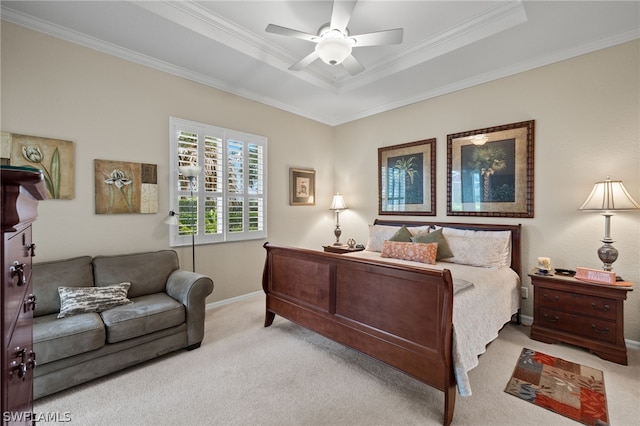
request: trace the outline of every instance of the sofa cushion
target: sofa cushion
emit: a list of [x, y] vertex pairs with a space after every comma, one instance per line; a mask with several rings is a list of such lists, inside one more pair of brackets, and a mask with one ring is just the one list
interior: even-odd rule
[[126, 282], [109, 286], [99, 287], [59, 287], [58, 290], [61, 303], [60, 312], [57, 317], [62, 318], [82, 313], [93, 312], [101, 312], [117, 306], [133, 303], [127, 297], [127, 293], [131, 283]]
[[52, 314], [38, 317], [33, 319], [33, 343], [34, 351], [37, 355], [37, 363], [43, 364], [104, 347], [106, 340], [106, 335], [104, 325], [98, 313], [86, 313], [58, 319], [56, 314]]
[[101, 313], [106, 329], [108, 343], [115, 343], [182, 324], [185, 320], [185, 312], [183, 304], [170, 297], [165, 293], [158, 293], [150, 295], [132, 298], [133, 304], [119, 306]]
[[93, 285], [93, 278], [92, 259], [89, 255], [65, 260], [37, 263], [33, 264], [32, 272], [33, 292], [37, 299], [36, 307], [34, 311], [34, 317], [56, 313], [60, 312], [60, 301], [58, 292], [58, 288], [62, 286], [69, 287], [85, 287]]
[[162, 250], [162, 251], [112, 256], [96, 256], [93, 260], [95, 286], [104, 286], [122, 282], [130, 282], [131, 284], [128, 295], [131, 298], [157, 293], [164, 292], [169, 275], [180, 267], [176, 252], [172, 250]]

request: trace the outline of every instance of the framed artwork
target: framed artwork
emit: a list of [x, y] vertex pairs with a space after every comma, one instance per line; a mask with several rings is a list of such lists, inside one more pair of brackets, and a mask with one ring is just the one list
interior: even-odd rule
[[290, 176], [290, 205], [298, 206], [305, 205], [315, 205], [315, 170], [311, 169], [305, 169], [289, 168]]
[[150, 213], [158, 213], [157, 165], [151, 164], [95, 159], [94, 163], [95, 171], [95, 214]]
[[49, 199], [74, 199], [74, 149], [73, 142], [69, 141], [33, 136], [1, 132], [0, 155], [2, 164], [17, 166], [30, 166], [41, 170], [43, 175]]
[[436, 169], [435, 150], [436, 139], [432, 138], [393, 146], [378, 148], [378, 171], [379, 215], [413, 215], [436, 216], [436, 208], [435, 173]]
[[480, 216], [533, 218], [534, 211], [534, 120], [447, 135], [447, 215], [456, 216]]

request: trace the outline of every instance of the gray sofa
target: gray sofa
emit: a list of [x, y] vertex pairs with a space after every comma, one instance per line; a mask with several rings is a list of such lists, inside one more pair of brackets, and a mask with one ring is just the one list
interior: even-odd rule
[[[182, 348], [194, 349], [200, 346], [204, 333], [205, 299], [213, 290], [213, 282], [209, 277], [180, 269], [176, 252], [169, 250], [113, 256], [80, 257], [50, 262], [33, 264], [33, 292], [36, 297], [34, 315], [33, 336], [37, 365], [34, 371], [34, 399], [42, 397]], [[58, 287], [104, 287], [125, 282], [131, 283], [126, 296], [132, 303], [120, 305], [99, 313], [91, 312], [58, 318], [61, 307]]]

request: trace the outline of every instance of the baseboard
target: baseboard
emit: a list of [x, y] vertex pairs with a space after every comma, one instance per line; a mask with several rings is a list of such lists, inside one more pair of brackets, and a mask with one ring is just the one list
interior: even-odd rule
[[[640, 342], [628, 339], [625, 339], [625, 342], [628, 349], [631, 349], [640, 350]], [[529, 316], [521, 315], [521, 320], [522, 324], [527, 326], [531, 326], [533, 322], [533, 317]]]
[[222, 306], [247, 299], [252, 298], [265, 293], [261, 290], [254, 292], [235, 297], [214, 302], [208, 303], [206, 304], [205, 309], [207, 310]]

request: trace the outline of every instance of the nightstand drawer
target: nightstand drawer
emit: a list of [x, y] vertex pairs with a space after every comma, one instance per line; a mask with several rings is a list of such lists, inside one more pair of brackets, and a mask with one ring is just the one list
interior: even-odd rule
[[616, 343], [616, 337], [617, 331], [615, 322], [580, 316], [573, 314], [544, 308], [540, 308], [539, 313], [540, 326], [544, 326], [552, 327], [556, 330], [582, 336], [590, 339]]
[[572, 312], [575, 311], [581, 314], [611, 320], [617, 319], [617, 304], [616, 300], [594, 296], [574, 293], [570, 293], [544, 288], [539, 288], [539, 306], [544, 307]]

